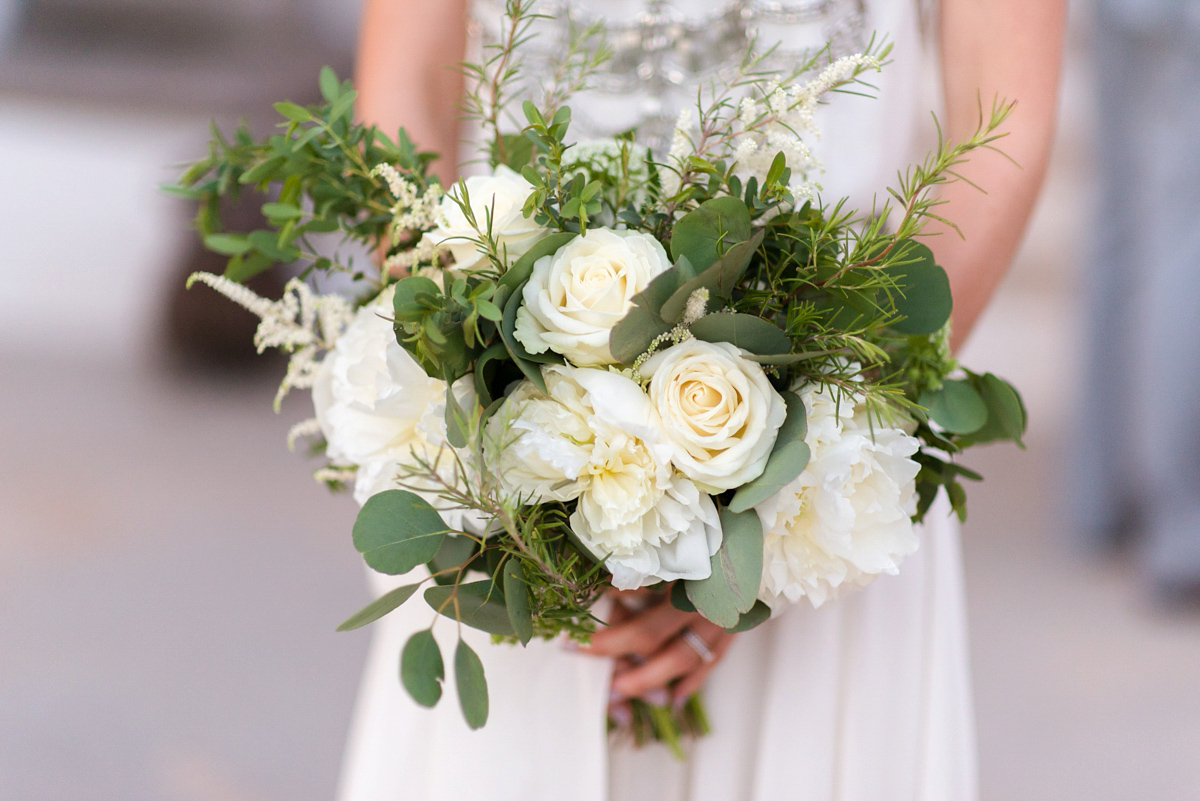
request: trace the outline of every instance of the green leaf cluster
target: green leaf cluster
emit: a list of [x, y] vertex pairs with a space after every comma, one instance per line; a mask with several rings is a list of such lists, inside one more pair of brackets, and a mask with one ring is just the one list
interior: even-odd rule
[[[301, 262], [308, 270], [349, 272], [363, 278], [369, 272], [327, 255], [316, 245], [316, 235], [339, 233], [343, 242], [358, 242], [372, 248], [388, 240], [394, 201], [385, 182], [371, 172], [378, 164], [392, 165], [423, 188], [433, 182], [427, 171], [436, 155], [419, 151], [402, 128], [393, 139], [378, 128], [357, 123], [352, 117], [356, 93], [349, 81], [340, 81], [331, 68], [321, 69], [319, 84], [325, 103], [306, 107], [285, 101], [274, 106], [282, 119], [278, 133], [258, 141], [244, 124], [228, 138], [213, 124], [208, 156], [189, 167], [169, 192], [199, 203], [195, 224], [208, 248], [230, 258], [224, 274], [232, 280], [242, 282], [278, 263]], [[253, 191], [270, 199], [261, 206], [266, 225], [254, 231], [227, 231], [221, 219], [221, 201]], [[407, 240], [393, 247], [393, 253], [416, 244]]]

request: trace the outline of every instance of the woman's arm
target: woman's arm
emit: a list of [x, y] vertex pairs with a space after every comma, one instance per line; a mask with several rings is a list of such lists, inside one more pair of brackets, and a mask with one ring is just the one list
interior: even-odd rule
[[464, 79], [456, 68], [465, 56], [467, 23], [466, 0], [367, 0], [364, 6], [359, 42], [355, 81], [359, 92], [357, 112], [360, 119], [377, 125], [390, 135], [403, 126], [421, 149], [435, 151], [442, 156], [433, 169], [447, 186], [456, 178], [460, 105]]
[[1054, 133], [1066, 11], [1066, 0], [941, 0], [941, 43], [945, 98], [945, 132], [953, 142], [969, 137], [979, 123], [980, 103], [986, 113], [995, 96], [1017, 103], [1004, 129], [1009, 134], [996, 144], [1008, 157], [986, 150], [975, 151], [960, 173], [986, 191], [986, 195], [963, 181], [946, 186], [940, 196], [947, 202], [934, 211], [959, 226], [960, 234], [938, 223], [929, 227], [942, 235], [927, 241], [948, 273], [954, 298], [953, 341], [956, 347], [966, 339], [1004, 276], [1021, 241], [1045, 175]]

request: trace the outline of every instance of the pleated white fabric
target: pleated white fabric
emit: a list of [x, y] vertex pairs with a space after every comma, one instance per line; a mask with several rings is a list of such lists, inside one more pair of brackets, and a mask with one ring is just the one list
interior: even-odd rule
[[[664, 748], [610, 745], [603, 730], [610, 668], [607, 662], [565, 650], [556, 643], [534, 642], [527, 648], [491, 645], [489, 636], [465, 628], [464, 635], [484, 660], [491, 691], [491, 717], [482, 731], [468, 731], [452, 692], [433, 710], [418, 707], [402, 690], [398, 677], [399, 654], [409, 634], [428, 625], [433, 611], [413, 602], [377, 623], [349, 743], [340, 801], [456, 801], [466, 797], [505, 801], [968, 801], [976, 799], [975, 748], [957, 526], [938, 503], [921, 532], [921, 549], [906, 561], [899, 576], [887, 576], [818, 610], [797, 605], [752, 632], [740, 635], [704, 689], [714, 733], [695, 743], [687, 762], [676, 761]], [[449, 664], [455, 641], [454, 625], [439, 621], [436, 631]], [[373, 589], [381, 593], [399, 582], [372, 574]]]
[[[523, 648], [491, 645], [488, 635], [466, 628], [463, 634], [482, 657], [490, 685], [491, 715], [486, 727], [473, 733], [464, 726], [450, 679], [446, 698], [432, 711], [419, 707], [404, 693], [398, 678], [399, 655], [409, 634], [429, 625], [434, 613], [416, 599], [374, 625], [375, 631], [346, 754], [339, 801], [721, 801], [975, 801], [975, 752], [958, 529], [939, 502], [922, 528], [920, 550], [903, 564], [899, 576], [885, 576], [816, 610], [804, 605], [793, 607], [754, 631], [740, 635], [704, 691], [715, 732], [694, 745], [689, 761], [678, 762], [659, 746], [641, 749], [609, 744], [604, 726], [611, 665], [540, 641]], [[936, 91], [918, 24], [917, 0], [876, 0], [868, 4], [868, 27], [894, 42], [893, 63], [877, 78], [878, 100], [844, 97], [819, 112], [824, 135], [816, 148], [828, 167], [822, 182], [829, 197], [850, 196], [855, 207], [868, 208], [901, 168], [924, 155]], [[444, 619], [435, 628], [451, 675], [456, 629]], [[371, 574], [372, 590], [378, 594], [407, 581]], [[728, 0], [691, 0], [717, 6]]]

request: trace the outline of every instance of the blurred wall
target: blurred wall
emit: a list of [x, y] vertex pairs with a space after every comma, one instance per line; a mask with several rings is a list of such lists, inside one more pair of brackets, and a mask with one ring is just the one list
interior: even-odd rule
[[314, 96], [317, 71], [325, 63], [349, 74], [358, 15], [357, 0], [0, 0], [0, 248], [0, 344], [13, 348], [78, 351], [121, 359], [137, 357], [153, 347], [169, 285], [180, 280], [173, 268], [192, 240], [186, 205], [157, 191], [179, 174], [181, 164], [203, 155], [210, 118], [229, 128], [241, 117], [260, 128], [269, 125], [270, 103], [285, 97], [304, 102]]

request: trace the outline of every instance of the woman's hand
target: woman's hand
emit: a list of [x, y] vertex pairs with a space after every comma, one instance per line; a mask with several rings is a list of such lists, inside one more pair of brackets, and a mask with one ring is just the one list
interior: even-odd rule
[[615, 603], [609, 627], [593, 635], [591, 645], [580, 650], [586, 654], [617, 659], [613, 680], [610, 713], [617, 722], [627, 722], [630, 717], [627, 699], [639, 698], [664, 707], [669, 701], [679, 706], [700, 689], [735, 637], [696, 613], [681, 612], [663, 597], [643, 591], [612, 593]]

